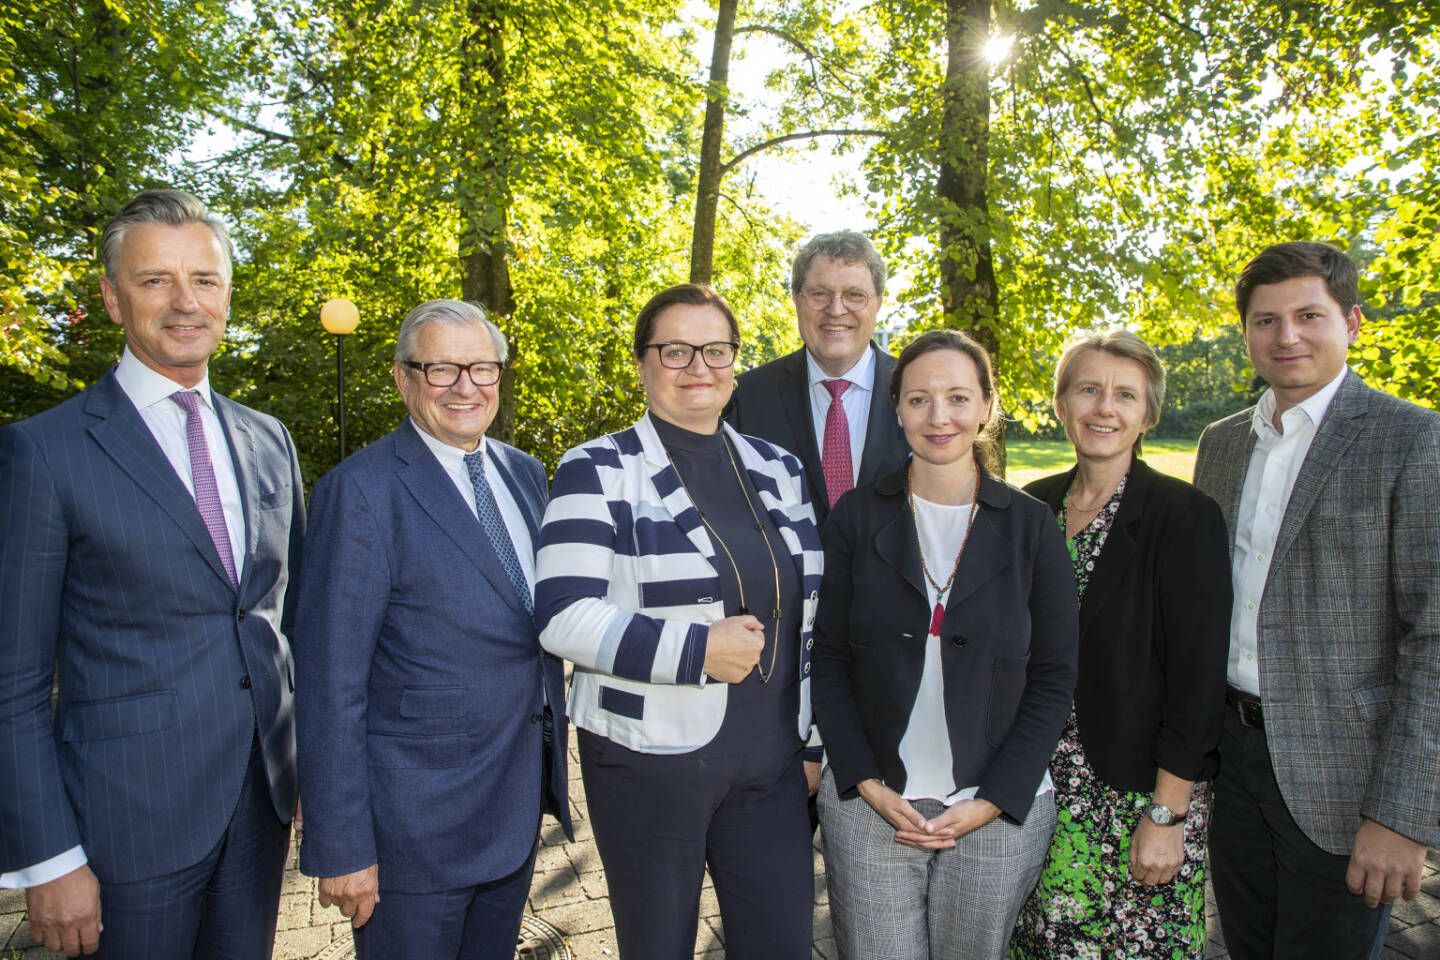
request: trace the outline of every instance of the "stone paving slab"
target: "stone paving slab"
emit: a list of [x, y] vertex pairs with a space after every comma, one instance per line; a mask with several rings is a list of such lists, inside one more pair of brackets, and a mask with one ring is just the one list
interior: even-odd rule
[[[531, 913], [563, 932], [576, 960], [618, 960], [605, 880], [587, 816], [572, 727], [570, 785], [576, 841], [566, 842], [557, 824], [548, 821], [543, 827], [528, 907]], [[335, 908], [321, 908], [316, 897], [316, 881], [297, 872], [293, 856], [283, 884], [274, 960], [344, 960], [352, 957], [349, 925]], [[1415, 901], [1396, 904], [1382, 960], [1440, 960], [1440, 853], [1430, 854], [1421, 892]], [[0, 891], [0, 960], [58, 960], [64, 956], [34, 945], [25, 916], [23, 891]], [[694, 957], [715, 960], [724, 957], [723, 927], [709, 874], [704, 879]], [[817, 840], [815, 855], [816, 890], [813, 960], [838, 960], [830, 925], [828, 894]], [[1212, 896], [1206, 898], [1210, 935], [1206, 960], [1229, 960], [1220, 935]]]

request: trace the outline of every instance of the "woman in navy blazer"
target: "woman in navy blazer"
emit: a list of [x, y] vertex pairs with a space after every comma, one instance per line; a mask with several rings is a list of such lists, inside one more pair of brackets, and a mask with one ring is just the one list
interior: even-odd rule
[[1204, 873], [1210, 778], [1215, 774], [1222, 718], [1232, 592], [1225, 523], [1218, 505], [1192, 485], [1155, 472], [1137, 457], [1142, 435], [1159, 420], [1166, 375], [1153, 349], [1127, 330], [1101, 334], [1081, 334], [1063, 352], [1056, 371], [1055, 408], [1076, 450], [1077, 467], [1036, 481], [1026, 488], [1049, 505], [1065, 530], [1081, 600], [1079, 677], [1072, 714], [1051, 765], [1061, 815], [1056, 837], [1035, 892], [1022, 911], [1014, 936], [1012, 957], [1029, 958], [1072, 956], [1203, 957], [1205, 952]]
[[1075, 592], [1060, 534], [1045, 506], [987, 473], [977, 462], [975, 443], [996, 409], [988, 354], [960, 332], [924, 333], [901, 353], [888, 386], [914, 457], [909, 466], [840, 497], [823, 534], [825, 567], [815, 631], [814, 703], [829, 760], [818, 795], [833, 920], [842, 956], [903, 958], [1002, 957], [1013, 921], [1040, 868], [1055, 822], [1045, 770], [1067, 713], [1075, 679], [1077, 628]]

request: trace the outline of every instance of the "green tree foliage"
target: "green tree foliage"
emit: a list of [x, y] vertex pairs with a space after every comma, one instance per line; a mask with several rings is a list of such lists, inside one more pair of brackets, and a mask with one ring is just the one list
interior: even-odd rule
[[95, 248], [102, 223], [135, 191], [157, 183], [186, 183], [180, 150], [213, 112], [236, 95], [238, 80], [251, 70], [250, 45], [224, 3], [207, 0], [77, 0], [73, 2], [0, 0], [0, 221], [0, 420], [30, 415], [98, 377], [119, 354], [120, 332], [107, 321], [99, 299]]
[[[1415, 347], [1421, 327], [1434, 328], [1435, 252], [1424, 224], [1436, 216], [1434, 168], [1434, 10], [1359, 3], [1263, 3], [1256, 0], [1117, 0], [1084, 4], [1055, 0], [988, 4], [992, 32], [1014, 35], [1015, 52], [990, 79], [989, 129], [947, 123], [957, 42], [963, 43], [961, 68], [983, 69], [980, 31], [955, 31], [955, 7], [980, 23], [974, 1], [898, 0], [873, 10], [890, 43], [877, 60], [868, 94], [878, 114], [895, 118], [894, 132], [873, 149], [867, 168], [886, 251], [915, 278], [905, 299], [920, 319], [912, 331], [944, 323], [994, 329], [1003, 391], [1026, 408], [1027, 426], [1042, 418], [1051, 366], [1063, 339], [1074, 329], [1127, 321], [1158, 342], [1185, 342], [1234, 322], [1228, 287], [1247, 258], [1271, 241], [1301, 238], [1328, 240], [1362, 255], [1367, 241], [1379, 247], [1366, 287], [1379, 302], [1398, 287], [1409, 295], [1405, 315], [1369, 332], [1359, 358], [1365, 371], [1403, 395], [1421, 398], [1434, 367], [1433, 334]], [[974, 295], [952, 296], [982, 270], [985, 245], [992, 251], [997, 289], [993, 320]], [[965, 166], [985, 165], [987, 194], [964, 201], [943, 182]], [[1397, 179], [1374, 169], [1373, 157], [1385, 157], [1406, 175], [1402, 199], [1390, 200]], [[972, 104], [971, 121], [987, 111]]]

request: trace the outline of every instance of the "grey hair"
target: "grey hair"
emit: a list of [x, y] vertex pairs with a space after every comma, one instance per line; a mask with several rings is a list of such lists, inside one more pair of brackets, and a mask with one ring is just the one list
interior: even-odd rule
[[426, 325], [435, 323], [465, 326], [481, 326], [489, 332], [498, 361], [503, 364], [508, 359], [508, 345], [504, 336], [497, 326], [489, 319], [484, 308], [475, 302], [448, 299], [438, 299], [423, 303], [412, 309], [403, 320], [397, 338], [395, 357], [396, 363], [404, 363], [415, 359], [415, 350], [419, 332]]
[[226, 226], [222, 220], [209, 212], [204, 203], [190, 193], [175, 189], [154, 189], [141, 192], [131, 199], [105, 227], [101, 236], [101, 250], [105, 273], [114, 276], [127, 229], [136, 224], [157, 223], [173, 226], [183, 226], [194, 223], [203, 225], [209, 229], [218, 241], [223, 261], [222, 271], [224, 280], [228, 283], [232, 275], [233, 246]]
[[1146, 373], [1146, 426], [1136, 441], [1137, 454], [1145, 433], [1159, 422], [1166, 391], [1166, 372], [1163, 364], [1155, 350], [1139, 336], [1128, 330], [1116, 327], [1102, 332], [1084, 331], [1075, 334], [1066, 342], [1056, 367], [1053, 401], [1057, 407], [1063, 407], [1062, 397], [1068, 392], [1073, 376], [1075, 362], [1083, 352], [1092, 350], [1135, 361]]
[[847, 264], [862, 263], [870, 272], [877, 297], [883, 297], [887, 273], [886, 267], [878, 252], [867, 237], [857, 232], [843, 230], [830, 233], [816, 235], [804, 245], [796, 255], [792, 264], [791, 291], [795, 295], [801, 292], [811, 264], [816, 257], [821, 256]]

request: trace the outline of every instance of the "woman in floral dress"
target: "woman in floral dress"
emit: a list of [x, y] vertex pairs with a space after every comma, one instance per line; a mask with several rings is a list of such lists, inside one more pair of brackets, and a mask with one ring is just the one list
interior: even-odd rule
[[1153, 350], [1134, 334], [1119, 330], [1074, 338], [1062, 355], [1056, 373], [1055, 408], [1077, 453], [1074, 469], [1032, 483], [1026, 490], [1054, 508], [1070, 549], [1080, 601], [1079, 679], [1073, 708], [1050, 767], [1058, 816], [1056, 833], [1037, 886], [1019, 916], [1011, 944], [1012, 958], [1203, 958], [1205, 946], [1205, 840], [1222, 715], [1232, 596], [1226, 530], [1219, 506], [1191, 485], [1154, 472], [1138, 456], [1142, 435], [1157, 422], [1164, 394], [1164, 370]]

